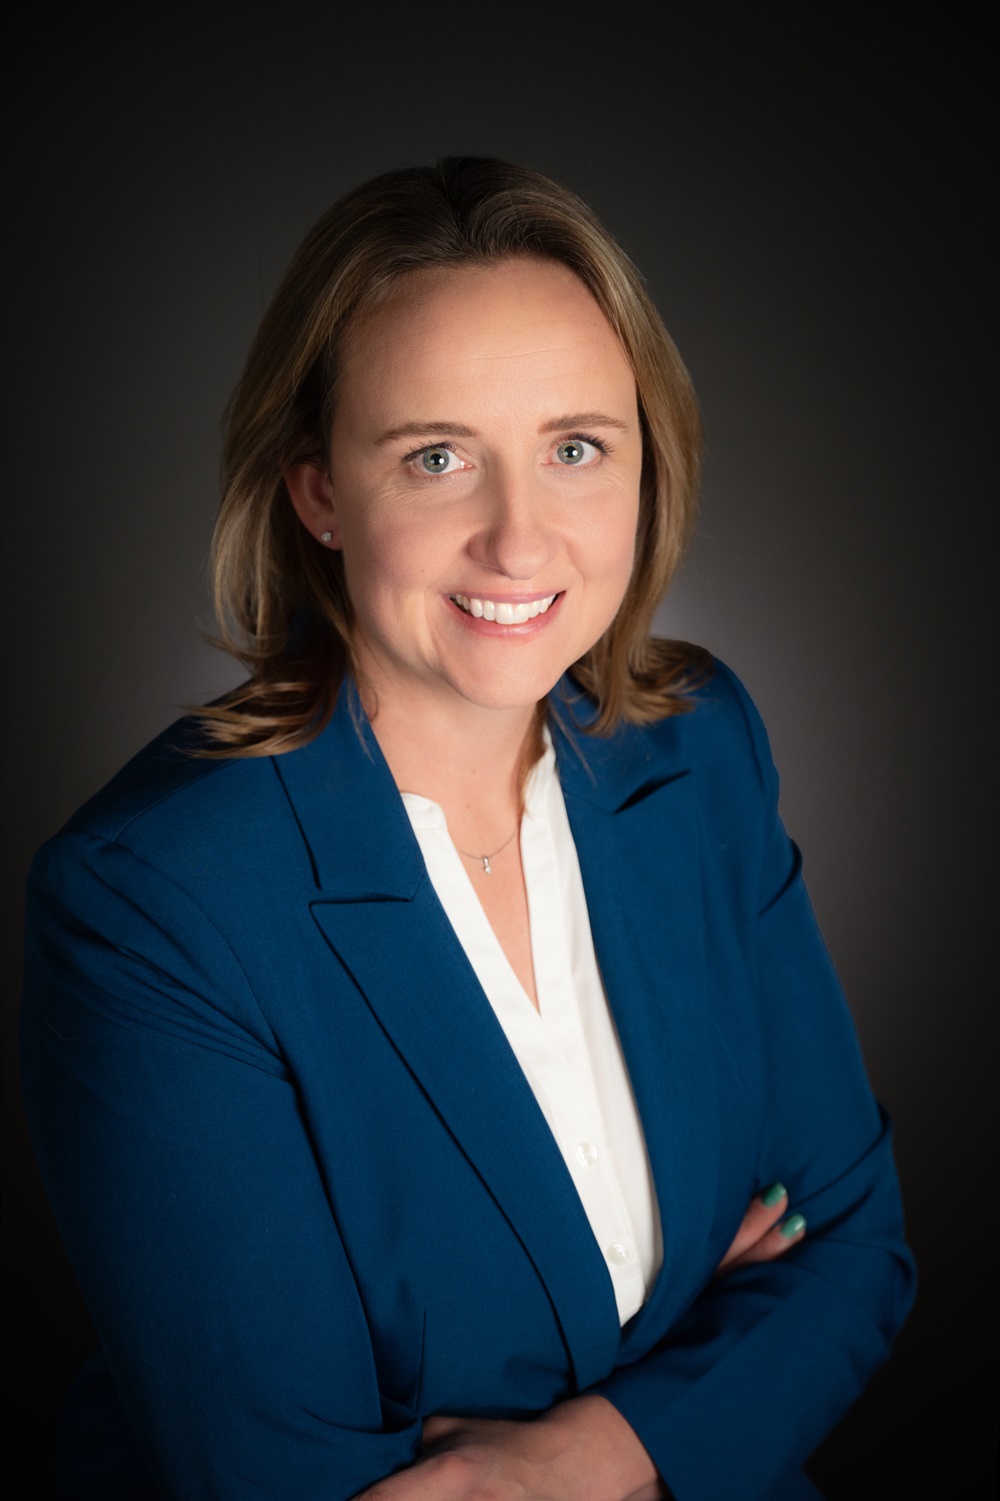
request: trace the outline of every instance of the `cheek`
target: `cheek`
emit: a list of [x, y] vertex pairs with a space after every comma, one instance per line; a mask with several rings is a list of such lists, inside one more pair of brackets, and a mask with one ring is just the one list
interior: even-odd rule
[[373, 613], [399, 608], [407, 595], [418, 597], [433, 579], [432, 560], [428, 555], [426, 528], [412, 528], [399, 524], [399, 519], [381, 518], [373, 511], [369, 524], [344, 528], [343, 557], [348, 589], [356, 610]]
[[600, 555], [603, 561], [605, 590], [608, 608], [608, 625], [616, 615], [628, 589], [635, 567], [638, 527], [638, 505], [623, 508], [618, 524], [606, 530]]
[[600, 519], [594, 530], [590, 547], [595, 569], [605, 574], [609, 581], [621, 579], [623, 590], [631, 574], [636, 549], [639, 513], [638, 501], [618, 494], [608, 497]]

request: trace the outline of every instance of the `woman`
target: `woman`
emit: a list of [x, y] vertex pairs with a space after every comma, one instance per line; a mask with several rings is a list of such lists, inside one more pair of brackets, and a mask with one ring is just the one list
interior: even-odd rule
[[691, 529], [699, 426], [687, 375], [629, 261], [576, 196], [536, 174], [498, 162], [455, 159], [369, 182], [337, 205], [307, 237], [264, 321], [230, 410], [215, 572], [225, 642], [250, 669], [247, 684], [153, 742], [43, 850], [33, 872], [24, 1035], [26, 1091], [43, 1174], [103, 1345], [67, 1416], [65, 1493], [399, 1501], [656, 1497], [703, 1501], [815, 1494], [798, 1468], [885, 1357], [913, 1288], [886, 1126], [869, 1094], [851, 1025], [776, 811], [777, 783], [757, 714], [732, 674], [694, 648], [649, 639], [650, 621]]

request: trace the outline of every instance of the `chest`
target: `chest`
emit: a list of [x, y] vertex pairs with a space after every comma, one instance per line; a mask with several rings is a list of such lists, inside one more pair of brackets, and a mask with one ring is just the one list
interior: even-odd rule
[[[331, 1211], [357, 1279], [374, 1345], [387, 1350], [399, 1401], [448, 1407], [459, 1387], [482, 1412], [520, 1405], [541, 1407], [607, 1373], [625, 1342], [655, 1342], [688, 1305], [713, 1272], [753, 1192], [767, 1083], [754, 1028], [756, 974], [733, 884], [715, 878], [690, 786], [612, 819], [582, 816], [573, 823], [598, 963], [633, 1081], [663, 1223], [663, 1264], [647, 1306], [623, 1335], [603, 1260], [549, 1128], [429, 880], [396, 895], [345, 880], [342, 896], [303, 881], [299, 892], [243, 893], [242, 910], [262, 913], [237, 934], [248, 977], [288, 1064]], [[635, 859], [648, 846], [671, 857]]]

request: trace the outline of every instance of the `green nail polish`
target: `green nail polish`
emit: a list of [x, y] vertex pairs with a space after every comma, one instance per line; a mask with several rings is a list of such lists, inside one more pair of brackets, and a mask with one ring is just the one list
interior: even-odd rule
[[805, 1217], [797, 1213], [792, 1215], [782, 1223], [779, 1227], [780, 1232], [784, 1238], [791, 1239], [796, 1236], [805, 1229], [806, 1225]]
[[766, 1189], [760, 1194], [760, 1199], [763, 1205], [767, 1207], [773, 1207], [783, 1199], [786, 1195], [786, 1190], [783, 1184], [776, 1182]]

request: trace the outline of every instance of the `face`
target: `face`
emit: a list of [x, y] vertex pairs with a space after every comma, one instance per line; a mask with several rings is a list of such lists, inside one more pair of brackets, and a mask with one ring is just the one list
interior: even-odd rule
[[416, 714], [430, 709], [528, 711], [599, 638], [618, 611], [632, 569], [638, 514], [642, 449], [634, 374], [612, 329], [584, 285], [564, 266], [533, 259], [413, 274], [375, 313], [348, 332], [335, 408], [328, 476], [309, 464], [296, 465], [286, 477], [293, 502], [309, 531], [341, 550], [355, 618], [355, 648], [360, 669], [376, 690], [379, 704]]

